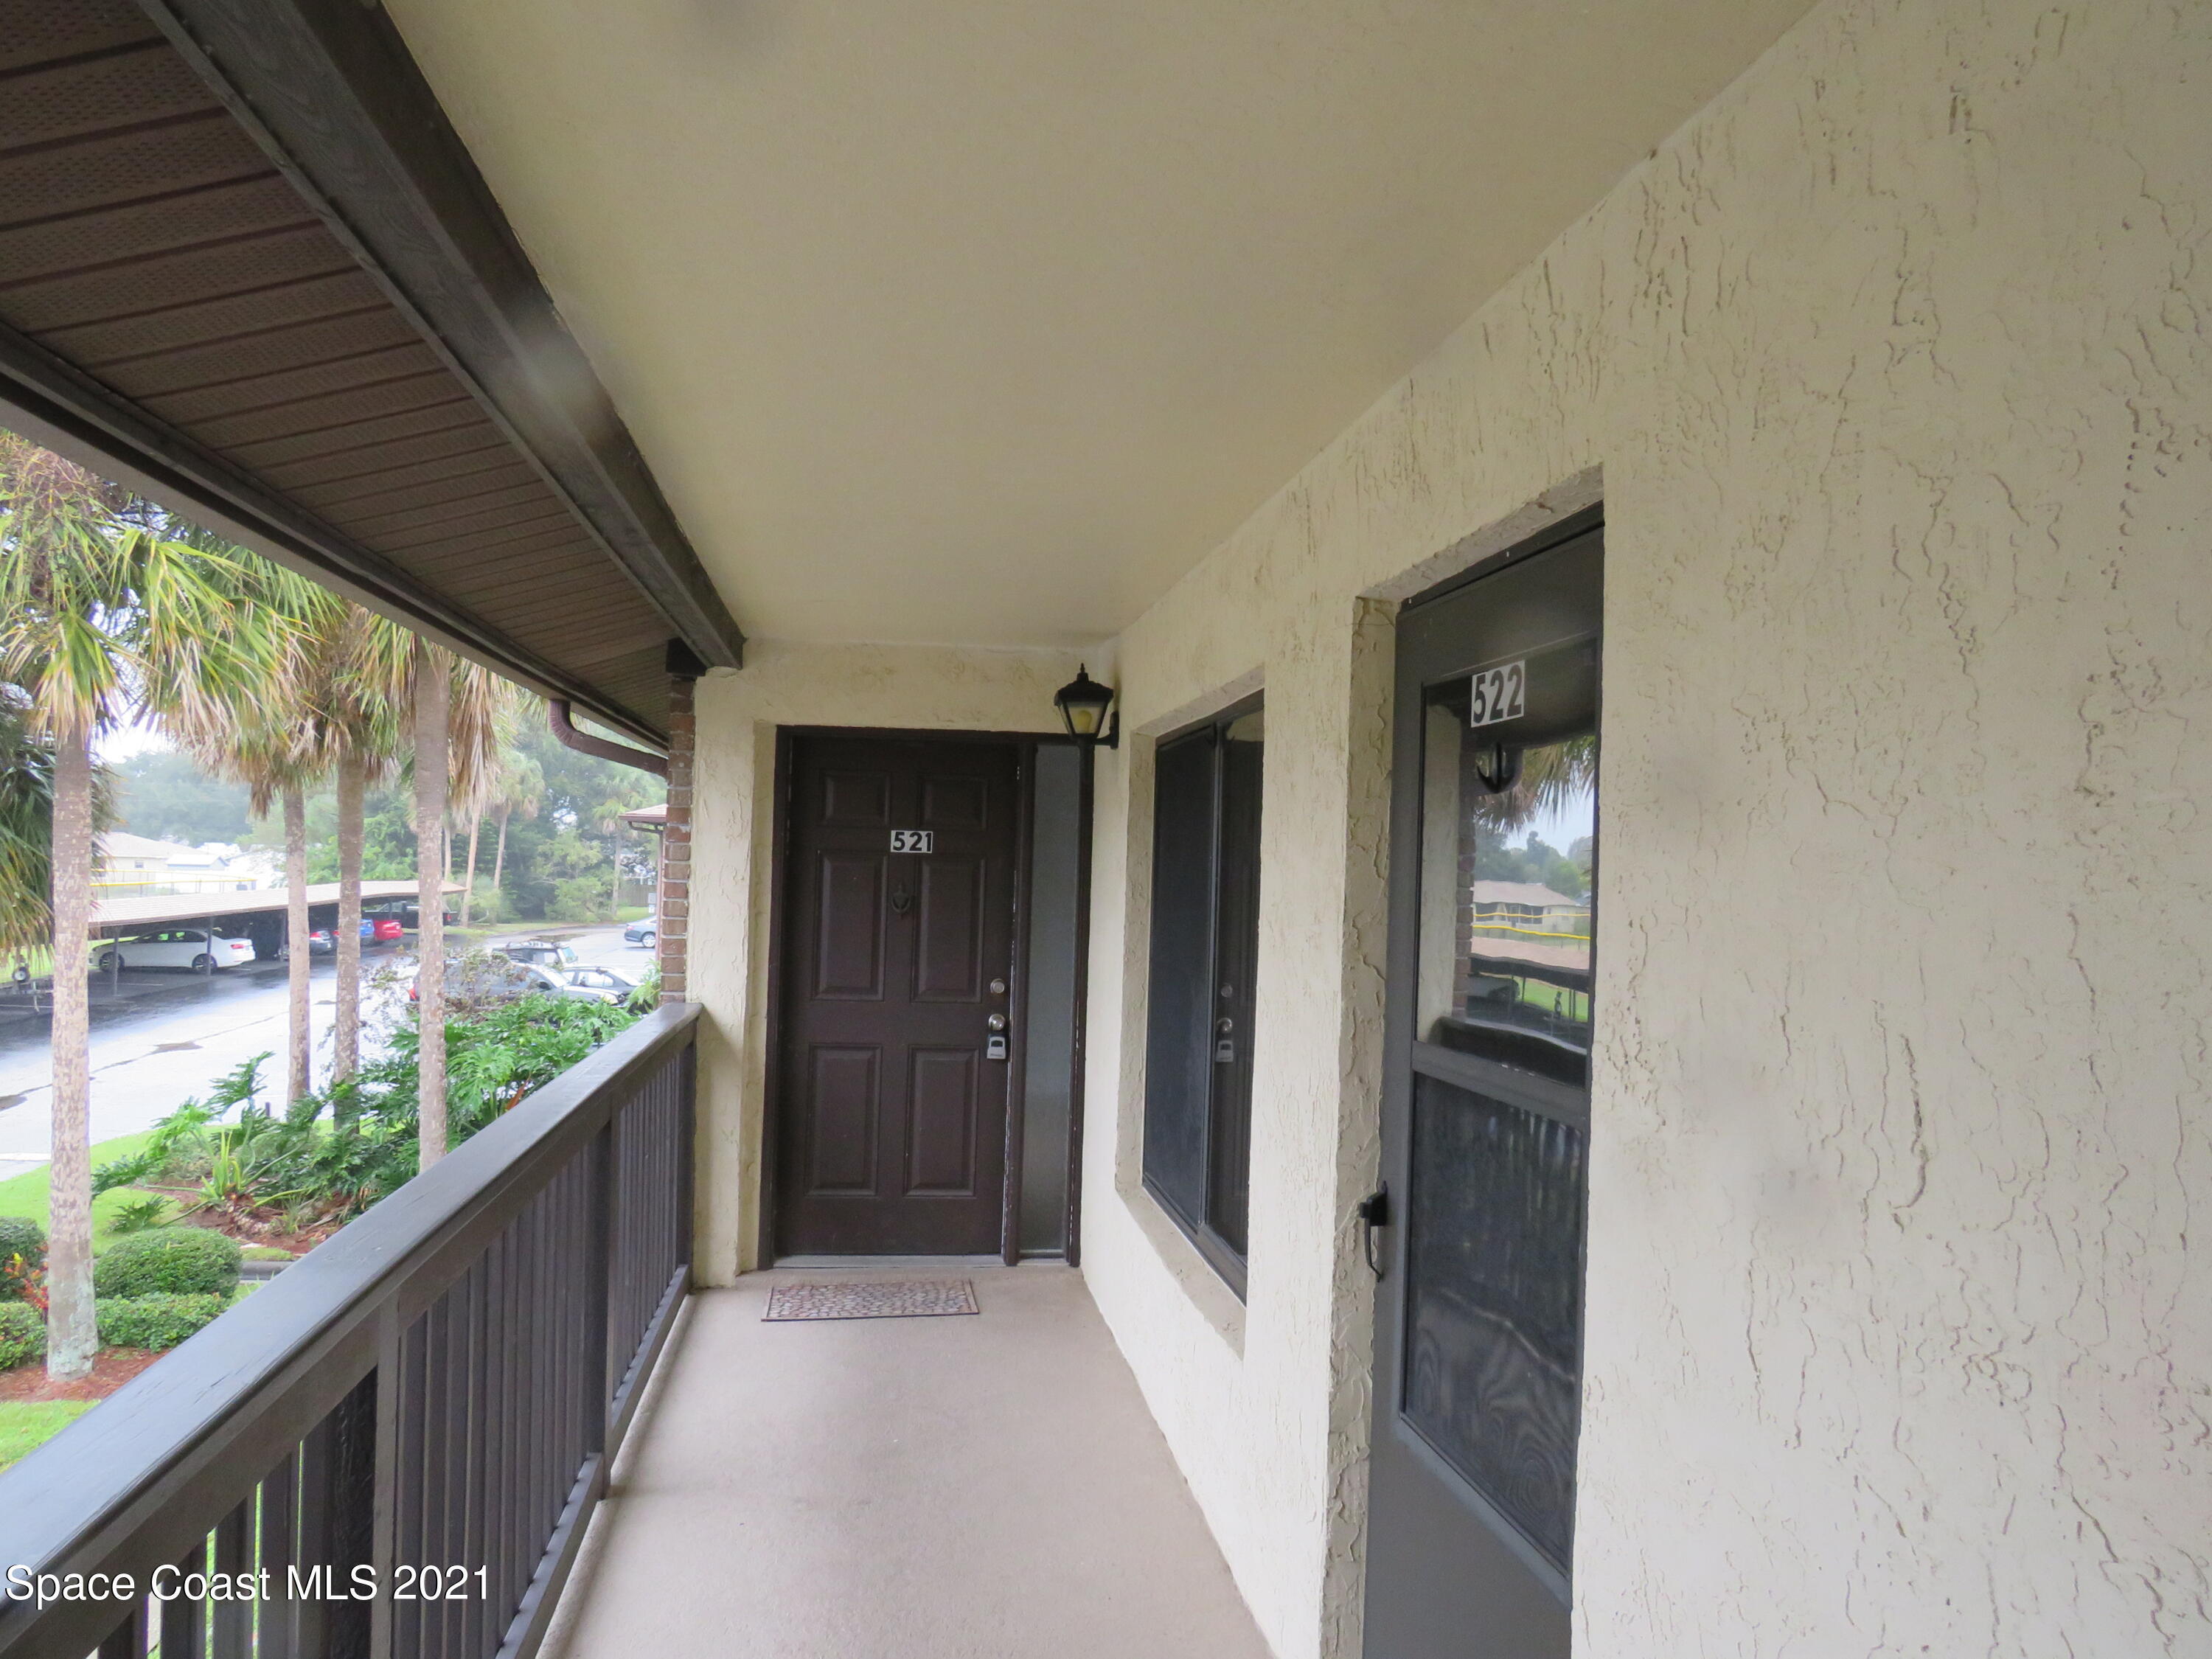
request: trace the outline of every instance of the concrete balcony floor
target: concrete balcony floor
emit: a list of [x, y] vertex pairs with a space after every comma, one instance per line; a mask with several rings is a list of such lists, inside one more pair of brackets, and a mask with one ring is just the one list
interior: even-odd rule
[[[1056, 1264], [1006, 1268], [963, 1261], [763, 1273], [696, 1297], [625, 1447], [547, 1646], [560, 1659], [666, 1659], [709, 1654], [732, 1659], [1077, 1659], [1206, 1654], [1212, 1659], [1265, 1659], [1267, 1653], [1193, 1499], [1079, 1274]], [[975, 1283], [981, 1316], [763, 1323], [773, 1284], [862, 1277], [963, 1278]]]

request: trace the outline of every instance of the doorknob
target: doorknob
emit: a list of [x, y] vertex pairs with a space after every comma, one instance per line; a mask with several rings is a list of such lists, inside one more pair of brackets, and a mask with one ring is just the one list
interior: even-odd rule
[[1376, 1255], [1375, 1236], [1377, 1230], [1391, 1224], [1388, 1187], [1386, 1182], [1357, 1205], [1355, 1216], [1363, 1224], [1363, 1253], [1375, 1279], [1379, 1282], [1385, 1278], [1385, 1268]]

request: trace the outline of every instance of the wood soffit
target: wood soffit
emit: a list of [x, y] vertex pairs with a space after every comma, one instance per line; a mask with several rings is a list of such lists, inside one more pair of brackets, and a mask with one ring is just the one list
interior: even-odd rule
[[636, 737], [665, 740], [670, 640], [704, 665], [737, 665], [744, 642], [579, 347], [564, 329], [501, 213], [382, 12], [342, 0], [0, 0], [0, 420], [90, 465]]

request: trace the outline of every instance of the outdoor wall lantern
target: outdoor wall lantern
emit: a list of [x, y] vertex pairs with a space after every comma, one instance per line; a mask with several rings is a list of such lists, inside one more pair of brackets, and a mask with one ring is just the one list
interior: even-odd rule
[[1109, 712], [1116, 698], [1115, 690], [1088, 678], [1086, 665], [1079, 665], [1077, 678], [1058, 690], [1054, 699], [1070, 736], [1088, 750], [1101, 744], [1110, 749], [1119, 749], [1118, 711], [1109, 724]]

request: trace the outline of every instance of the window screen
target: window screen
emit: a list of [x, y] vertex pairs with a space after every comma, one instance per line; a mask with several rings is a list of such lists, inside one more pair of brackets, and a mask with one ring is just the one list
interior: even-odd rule
[[1259, 907], [1259, 857], [1264, 720], [1257, 703], [1246, 703], [1160, 744], [1156, 752], [1154, 853], [1144, 1163], [1146, 1184], [1224, 1278], [1242, 1294], [1247, 1242], [1254, 995]]

